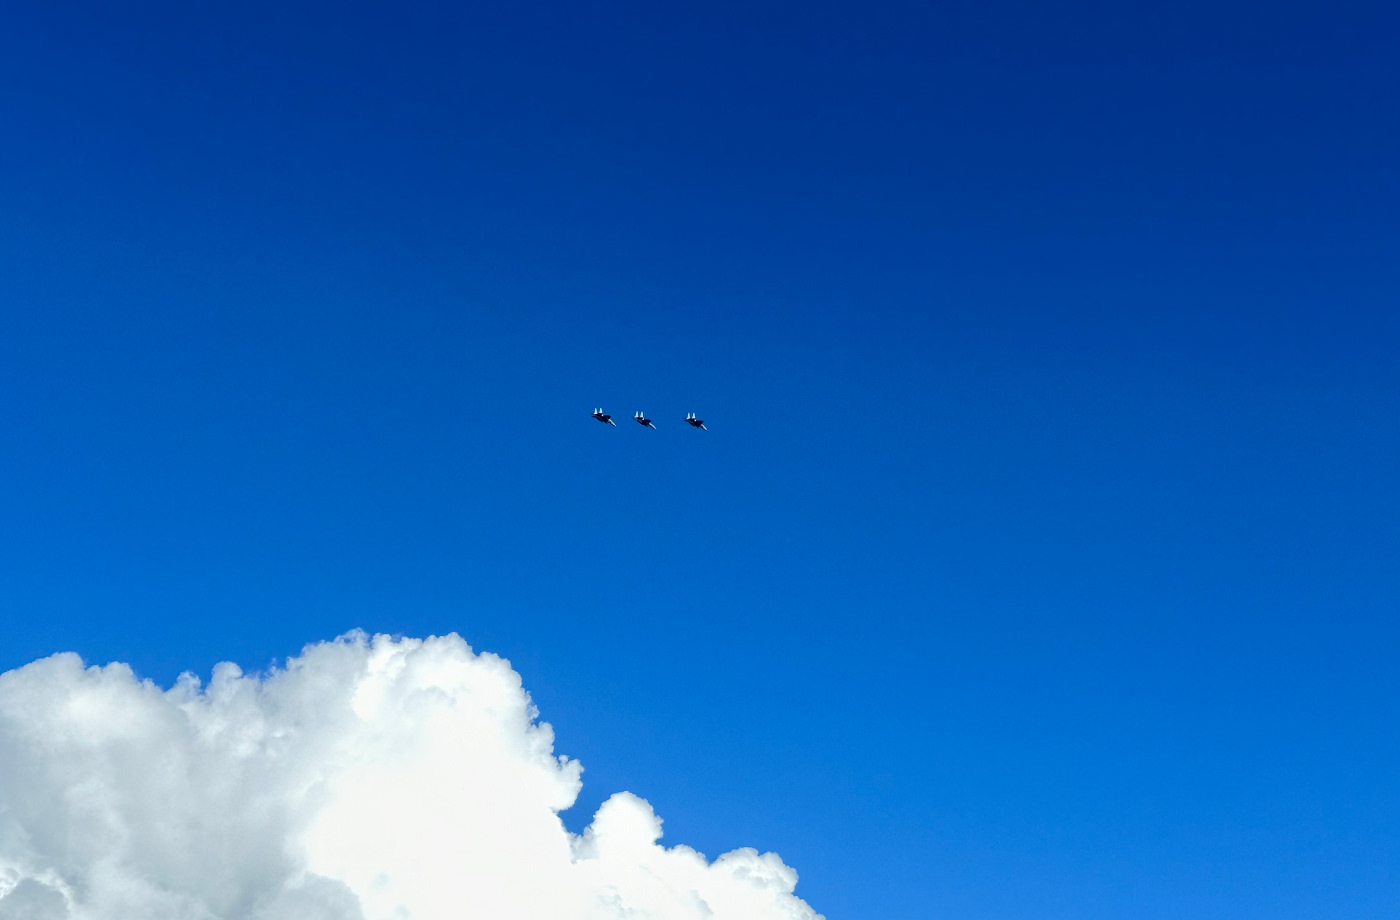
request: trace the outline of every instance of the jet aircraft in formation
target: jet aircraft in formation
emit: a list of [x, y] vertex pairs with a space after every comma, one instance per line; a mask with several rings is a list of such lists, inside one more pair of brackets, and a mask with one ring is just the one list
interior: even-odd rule
[[[617, 427], [610, 414], [604, 413], [601, 407], [596, 409], [591, 413], [591, 417], [602, 423]], [[698, 418], [694, 412], [689, 412], [683, 420], [692, 427], [703, 430], [707, 430], [703, 420]], [[651, 419], [645, 417], [643, 413], [639, 411], [633, 415], [634, 421], [643, 426], [655, 430], [656, 428]]]

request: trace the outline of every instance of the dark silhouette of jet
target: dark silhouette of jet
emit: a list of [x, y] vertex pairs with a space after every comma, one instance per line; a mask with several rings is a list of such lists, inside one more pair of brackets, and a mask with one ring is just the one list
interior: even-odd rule
[[644, 417], [642, 412], [639, 411], [634, 414], [634, 420], [639, 424], [652, 429], [655, 430], [656, 427], [651, 420]]
[[697, 418], [694, 412], [692, 412], [687, 414], [685, 421], [694, 428], [706, 430], [703, 420]]
[[615, 425], [610, 414], [605, 414], [601, 408], [596, 408], [591, 414], [591, 416], [600, 422], [615, 426]]

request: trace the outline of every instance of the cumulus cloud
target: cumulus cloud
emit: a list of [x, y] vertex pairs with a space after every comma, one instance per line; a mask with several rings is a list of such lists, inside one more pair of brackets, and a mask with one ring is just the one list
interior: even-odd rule
[[268, 675], [246, 675], [230, 663], [216, 667], [208, 686], [186, 674], [168, 691], [136, 678], [125, 664], [89, 668], [74, 654], [60, 654], [0, 675], [0, 920], [702, 920], [822, 920], [793, 893], [798, 875], [775, 854], [740, 848], [710, 861], [690, 848], [660, 846], [661, 822], [644, 799], [621, 792], [604, 803], [583, 835], [568, 833], [556, 813], [572, 805], [580, 789], [580, 765], [554, 753], [552, 728], [541, 721], [508, 661], [474, 652], [456, 635], [418, 640], [354, 635], [311, 646]]

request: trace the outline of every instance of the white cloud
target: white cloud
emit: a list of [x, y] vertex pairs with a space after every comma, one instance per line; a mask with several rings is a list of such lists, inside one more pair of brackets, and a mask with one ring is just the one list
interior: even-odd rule
[[557, 816], [579, 793], [581, 767], [553, 753], [553, 732], [537, 715], [509, 662], [489, 654], [477, 655], [457, 636], [416, 640], [356, 635], [312, 646], [269, 676], [246, 676], [231, 664], [218, 665], [207, 688], [187, 674], [169, 691], [135, 678], [128, 666], [85, 667], [75, 654], [60, 654], [0, 675], [0, 920], [701, 920], [821, 920], [794, 892], [797, 875], [774, 854], [740, 848], [710, 862], [689, 847], [660, 847], [661, 822], [644, 799], [622, 792], [604, 803], [583, 835], [570, 834]]

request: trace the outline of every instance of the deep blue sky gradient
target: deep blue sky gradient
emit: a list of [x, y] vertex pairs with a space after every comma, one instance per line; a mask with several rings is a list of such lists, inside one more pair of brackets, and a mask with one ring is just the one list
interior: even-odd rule
[[[126, 660], [158, 682], [229, 658], [253, 669], [352, 627], [417, 635], [453, 631], [515, 663], [566, 753], [587, 766], [575, 830], [607, 794], [625, 787], [653, 801], [673, 843], [774, 848], [803, 875], [798, 892], [833, 919], [1392, 918], [1400, 898], [1400, 480], [1400, 68], [1400, 12], [1390, 3], [551, 4], [9, 3], [0, 22], [0, 668], [69, 648], [93, 661]], [[587, 419], [596, 404], [620, 416], [616, 431]], [[657, 419], [655, 433], [624, 420], [637, 408]], [[694, 409], [712, 430], [684, 428]]]

